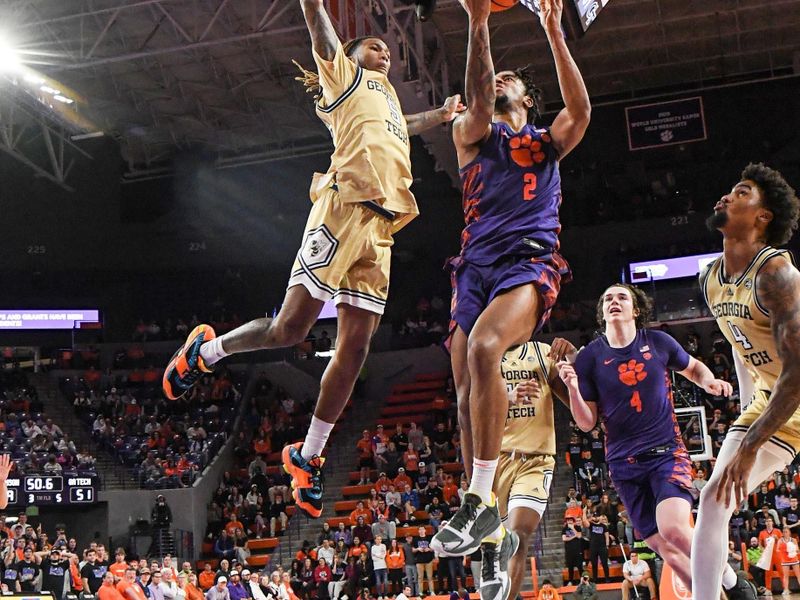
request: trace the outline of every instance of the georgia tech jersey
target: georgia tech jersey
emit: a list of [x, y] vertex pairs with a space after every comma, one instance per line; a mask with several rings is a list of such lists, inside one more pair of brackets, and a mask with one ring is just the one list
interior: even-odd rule
[[553, 399], [549, 381], [555, 374], [555, 363], [546, 356], [550, 350], [550, 345], [536, 342], [528, 342], [508, 350], [501, 361], [501, 371], [509, 392], [522, 382], [533, 379], [539, 384], [540, 392], [536, 397], [524, 397], [516, 404], [509, 405], [502, 443], [502, 452], [521, 452], [525, 454], [537, 454], [554, 455], [556, 450]]
[[743, 363], [753, 378], [755, 389], [771, 391], [781, 371], [782, 366], [771, 331], [769, 313], [759, 302], [756, 291], [755, 279], [762, 266], [771, 259], [788, 260], [793, 263], [792, 255], [789, 251], [781, 250], [767, 246], [758, 252], [744, 272], [733, 282], [725, 281], [723, 257], [721, 256], [711, 263], [702, 283], [705, 299], [723, 335], [742, 359]]

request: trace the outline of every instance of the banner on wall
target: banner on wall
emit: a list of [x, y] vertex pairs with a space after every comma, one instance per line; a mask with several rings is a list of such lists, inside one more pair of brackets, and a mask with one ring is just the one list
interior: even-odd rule
[[692, 97], [670, 101], [626, 107], [625, 109], [629, 147], [633, 151], [706, 140], [707, 134], [702, 97]]

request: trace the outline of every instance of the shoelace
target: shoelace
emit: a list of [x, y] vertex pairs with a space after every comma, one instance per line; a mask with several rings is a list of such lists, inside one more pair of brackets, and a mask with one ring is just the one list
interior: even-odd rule
[[495, 563], [499, 549], [496, 544], [484, 543], [486, 544], [482, 544], [482, 573], [481, 575], [482, 581], [492, 581], [495, 577]]
[[453, 528], [459, 530], [459, 531], [466, 527], [468, 521], [476, 519], [477, 511], [475, 506], [469, 502], [465, 502], [450, 521], [449, 525]]
[[321, 469], [322, 465], [322, 460], [318, 455], [314, 455], [307, 463], [313, 470], [310, 477], [311, 486], [314, 491], [320, 491], [323, 483], [324, 483], [324, 476]]

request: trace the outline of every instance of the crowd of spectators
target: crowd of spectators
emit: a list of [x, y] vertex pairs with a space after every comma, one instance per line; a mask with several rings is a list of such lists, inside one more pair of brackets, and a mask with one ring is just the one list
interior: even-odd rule
[[48, 415], [42, 412], [44, 406], [35, 386], [31, 385], [24, 371], [15, 368], [8, 370], [0, 371], [0, 438], [3, 452], [9, 453], [13, 460], [13, 474], [20, 475], [38, 473], [59, 474], [63, 472], [77, 472], [94, 474], [95, 459], [86, 447], [78, 448], [75, 444]]
[[71, 400], [77, 415], [90, 428], [93, 439], [117, 458], [119, 462], [129, 467], [139, 483], [146, 488], [184, 487], [190, 485], [231, 433], [236, 410], [241, 396], [242, 377], [223, 368], [204, 377], [185, 398], [167, 402], [160, 390], [160, 377], [139, 379], [135, 370], [127, 373], [109, 370], [95, 377], [66, 377], [59, 382], [62, 393]]

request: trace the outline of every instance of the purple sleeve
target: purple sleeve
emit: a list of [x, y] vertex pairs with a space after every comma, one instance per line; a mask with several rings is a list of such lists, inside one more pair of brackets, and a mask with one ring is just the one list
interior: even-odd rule
[[687, 368], [691, 357], [672, 336], [660, 331], [652, 331], [651, 334], [655, 334], [653, 340], [659, 352], [664, 354], [667, 358], [666, 364], [671, 369], [677, 371], [682, 371]]
[[578, 377], [579, 388], [581, 395], [585, 401], [597, 402], [599, 396], [596, 385], [594, 375], [594, 353], [592, 345], [585, 348], [578, 353], [574, 366], [575, 371]]

